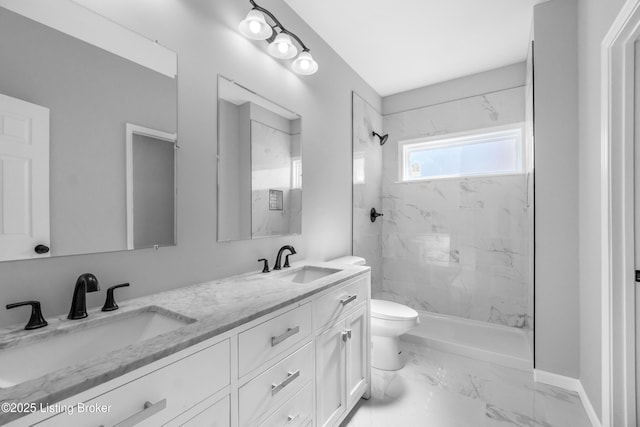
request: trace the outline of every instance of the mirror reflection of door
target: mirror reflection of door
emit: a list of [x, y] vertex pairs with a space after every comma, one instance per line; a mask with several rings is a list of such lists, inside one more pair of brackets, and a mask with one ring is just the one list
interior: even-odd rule
[[0, 261], [50, 256], [50, 252], [38, 253], [34, 250], [37, 245], [49, 246], [50, 236], [49, 211], [49, 109], [38, 105], [0, 94]]
[[175, 198], [176, 194], [175, 173], [175, 161], [176, 135], [127, 123], [126, 153], [127, 181], [127, 241], [128, 249], [136, 249], [176, 245], [175, 223]]

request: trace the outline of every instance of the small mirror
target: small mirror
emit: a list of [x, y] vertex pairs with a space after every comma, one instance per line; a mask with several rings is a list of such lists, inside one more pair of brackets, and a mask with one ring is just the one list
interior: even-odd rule
[[280, 106], [228, 79], [218, 75], [218, 241], [231, 241], [297, 234], [301, 234], [302, 190], [301, 119], [299, 115]]

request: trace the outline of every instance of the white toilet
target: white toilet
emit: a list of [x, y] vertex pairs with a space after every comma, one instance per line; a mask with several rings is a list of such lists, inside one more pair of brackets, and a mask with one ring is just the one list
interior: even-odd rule
[[[399, 345], [399, 337], [421, 323], [417, 312], [411, 308], [401, 304], [390, 301], [371, 299], [371, 326], [372, 344], [371, 363], [374, 368], [391, 371], [400, 369], [404, 366]], [[353, 256], [346, 256], [329, 261], [332, 262], [353, 265], [365, 265], [365, 258]]]

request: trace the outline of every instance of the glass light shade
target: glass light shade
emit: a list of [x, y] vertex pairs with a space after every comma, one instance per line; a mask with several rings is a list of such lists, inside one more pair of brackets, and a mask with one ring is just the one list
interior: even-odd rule
[[312, 58], [311, 54], [307, 51], [302, 51], [298, 56], [292, 63], [292, 68], [297, 74], [306, 75], [310, 75], [315, 73], [318, 69], [318, 63]]
[[267, 23], [263, 13], [257, 10], [251, 10], [243, 21], [239, 25], [239, 30], [241, 34], [250, 39], [255, 40], [265, 40], [272, 36], [273, 30]]
[[294, 57], [297, 53], [297, 49], [293, 43], [289, 35], [283, 33], [279, 33], [276, 37], [273, 42], [269, 44], [268, 48], [268, 52], [273, 56], [280, 59], [289, 59]]

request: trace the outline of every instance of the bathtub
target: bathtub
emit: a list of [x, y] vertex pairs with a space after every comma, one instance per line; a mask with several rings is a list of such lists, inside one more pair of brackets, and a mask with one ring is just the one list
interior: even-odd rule
[[459, 354], [473, 358], [509, 367], [526, 370], [532, 370], [532, 352], [530, 346], [531, 338], [530, 331], [501, 325], [423, 311], [418, 311], [420, 319], [420, 324], [409, 332], [401, 337], [401, 339], [413, 343], [427, 346], [432, 349]]

